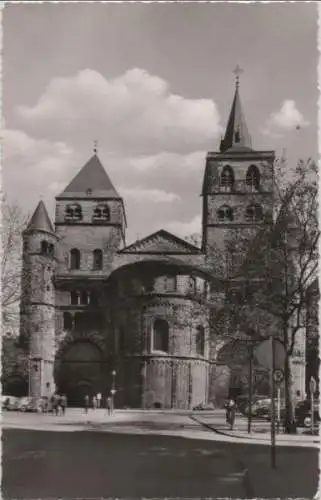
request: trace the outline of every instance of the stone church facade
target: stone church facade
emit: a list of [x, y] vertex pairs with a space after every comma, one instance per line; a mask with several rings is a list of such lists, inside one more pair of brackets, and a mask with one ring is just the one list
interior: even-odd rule
[[253, 230], [272, 221], [273, 168], [274, 151], [254, 151], [242, 111], [237, 81], [235, 93], [224, 138], [221, 142], [220, 151], [207, 153], [203, 185], [202, 244], [201, 249], [162, 229], [126, 247], [125, 241], [126, 217], [124, 200], [118, 194], [96, 153], [85, 165], [56, 200], [55, 220], [53, 225], [42, 200], [38, 205], [23, 235], [23, 269], [21, 311], [21, 337], [28, 345], [31, 361], [30, 378], [31, 395], [48, 397], [55, 390], [66, 394], [71, 404], [82, 404], [85, 393], [91, 395], [101, 392], [106, 398], [114, 388], [116, 407], [151, 408], [187, 408], [228, 396], [230, 371], [218, 358], [223, 339], [209, 327], [210, 305], [221, 300], [221, 291], [209, 277], [206, 271], [209, 263], [221, 262], [231, 229]]

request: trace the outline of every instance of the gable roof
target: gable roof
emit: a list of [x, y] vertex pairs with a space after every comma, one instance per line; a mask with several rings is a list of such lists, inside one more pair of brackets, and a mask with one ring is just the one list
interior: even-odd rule
[[55, 232], [44, 203], [42, 199], [38, 204], [25, 230], [25, 232], [29, 231], [38, 230], [49, 232], [54, 234]]
[[142, 239], [137, 241], [121, 250], [119, 253], [130, 253], [153, 254], [202, 254], [201, 249], [191, 244], [180, 238], [165, 230], [160, 230]]
[[91, 190], [90, 196], [96, 198], [114, 198], [121, 199], [99, 159], [95, 153], [81, 169], [67, 186], [65, 189], [57, 198], [74, 198], [86, 196], [88, 195], [88, 190]]

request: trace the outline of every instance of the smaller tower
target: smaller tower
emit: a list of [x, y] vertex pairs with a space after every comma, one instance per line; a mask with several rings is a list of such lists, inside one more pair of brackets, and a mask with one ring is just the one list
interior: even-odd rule
[[54, 391], [53, 371], [55, 344], [55, 292], [53, 280], [56, 258], [57, 238], [44, 203], [40, 201], [23, 234], [23, 258], [22, 275], [20, 337], [23, 344], [28, 350], [29, 358], [29, 396], [48, 396]]

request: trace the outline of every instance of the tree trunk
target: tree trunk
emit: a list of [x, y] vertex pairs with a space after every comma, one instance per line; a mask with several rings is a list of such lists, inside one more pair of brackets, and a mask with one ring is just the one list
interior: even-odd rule
[[286, 353], [284, 365], [284, 375], [285, 397], [285, 416], [284, 427], [285, 433], [290, 434], [294, 434], [297, 432], [295, 420], [295, 412], [293, 396], [292, 383], [292, 377], [291, 368], [290, 357], [288, 353]]

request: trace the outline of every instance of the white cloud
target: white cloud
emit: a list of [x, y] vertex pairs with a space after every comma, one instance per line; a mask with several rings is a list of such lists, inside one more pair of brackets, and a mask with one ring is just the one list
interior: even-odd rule
[[197, 215], [187, 222], [175, 221], [170, 222], [163, 227], [173, 233], [183, 238], [196, 233], [198, 234], [201, 233], [201, 216]]
[[60, 192], [55, 189], [64, 184], [64, 180], [68, 174], [75, 166], [79, 160], [77, 153], [67, 144], [59, 141], [55, 142], [44, 139], [35, 139], [24, 132], [20, 130], [7, 130], [3, 130], [4, 146], [4, 167], [3, 172], [4, 190], [7, 191], [10, 198], [18, 199], [23, 208], [31, 209], [38, 200], [42, 196], [47, 203], [53, 205], [53, 197]]
[[278, 138], [282, 137], [282, 132], [292, 130], [309, 126], [309, 122], [305, 120], [304, 116], [298, 109], [294, 100], [284, 100], [280, 107], [279, 111], [273, 112], [271, 114], [267, 121], [266, 126], [262, 131], [263, 134], [274, 138]]
[[174, 201], [180, 200], [180, 198], [177, 194], [158, 189], [148, 189], [139, 187], [131, 188], [123, 188], [119, 188], [120, 195], [124, 197], [124, 199], [129, 198], [133, 199], [139, 203], [145, 203], [146, 201], [156, 203], [170, 203]]
[[216, 104], [211, 99], [190, 99], [171, 93], [168, 83], [162, 79], [138, 68], [128, 71], [119, 77], [109, 80], [97, 71], [86, 69], [68, 77], [56, 77], [52, 79], [34, 106], [19, 106], [16, 111], [24, 126], [32, 128], [34, 134], [46, 134], [50, 137], [89, 142], [96, 137], [107, 150], [126, 156], [151, 155], [164, 151], [183, 153], [200, 150], [208, 150], [221, 132], [220, 119]]

